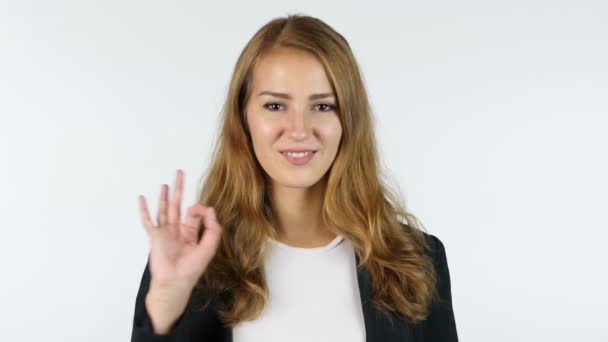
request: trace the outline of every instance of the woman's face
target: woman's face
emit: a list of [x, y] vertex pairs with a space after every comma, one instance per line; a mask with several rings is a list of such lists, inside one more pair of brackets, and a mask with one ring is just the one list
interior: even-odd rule
[[[342, 133], [342, 129], [336, 109], [336, 99], [322, 64], [314, 54], [291, 48], [277, 48], [261, 59], [253, 70], [251, 94], [245, 109], [247, 122], [249, 127], [256, 157], [275, 185], [296, 188], [307, 188], [317, 183], [325, 174], [333, 162], [338, 149]], [[315, 151], [307, 162], [300, 164], [289, 162], [293, 157], [286, 154], [287, 150], [302, 150]]]

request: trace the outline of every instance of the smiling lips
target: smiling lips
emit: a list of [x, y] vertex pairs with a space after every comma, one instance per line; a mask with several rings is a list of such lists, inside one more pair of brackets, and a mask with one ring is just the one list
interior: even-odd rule
[[291, 150], [288, 150], [280, 152], [291, 164], [296, 165], [304, 165], [310, 161], [314, 156], [316, 154], [316, 150], [303, 150], [299, 151]]

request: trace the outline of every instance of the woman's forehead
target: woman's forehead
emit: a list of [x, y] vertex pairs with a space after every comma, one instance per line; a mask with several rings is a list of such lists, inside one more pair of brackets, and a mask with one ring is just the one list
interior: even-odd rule
[[331, 86], [323, 65], [319, 59], [311, 53], [295, 49], [289, 49], [283, 48], [279, 51], [275, 51], [262, 57], [254, 67], [252, 83], [255, 94], [264, 91], [286, 93], [298, 93], [293, 96], [302, 95], [311, 95], [308, 93], [331, 92]]

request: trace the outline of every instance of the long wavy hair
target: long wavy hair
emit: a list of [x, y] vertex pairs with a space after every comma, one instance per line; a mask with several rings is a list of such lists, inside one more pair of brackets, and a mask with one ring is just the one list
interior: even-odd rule
[[223, 226], [223, 234], [216, 254], [199, 280], [193, 291], [206, 301], [203, 308], [212, 302], [223, 324], [232, 326], [239, 322], [254, 319], [261, 313], [268, 299], [268, 288], [263, 269], [268, 237], [277, 238], [277, 222], [273, 210], [268, 183], [263, 170], [256, 158], [244, 115], [245, 109], [250, 93], [252, 71], [257, 62], [274, 47], [286, 47], [311, 52], [320, 58], [337, 99], [337, 110], [343, 132], [339, 148], [333, 164], [324, 176], [325, 188], [322, 209], [322, 221], [331, 232], [342, 235], [351, 242], [360, 258], [358, 267], [365, 267], [371, 276], [372, 290], [371, 302], [383, 313], [396, 315], [408, 322], [415, 323], [426, 318], [432, 301], [436, 298], [436, 274], [420, 224], [414, 215], [406, 211], [404, 203], [396, 191], [390, 189], [384, 180], [373, 130], [373, 119], [362, 76], [347, 40], [326, 23], [314, 17], [290, 13], [285, 17], [273, 19], [258, 30], [243, 49], [235, 65], [222, 111], [218, 136], [213, 147], [211, 163], [202, 178], [197, 202], [215, 208], [218, 221]]

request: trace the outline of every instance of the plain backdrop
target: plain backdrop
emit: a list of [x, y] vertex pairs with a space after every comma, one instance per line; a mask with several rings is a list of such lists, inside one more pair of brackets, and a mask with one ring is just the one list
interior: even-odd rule
[[192, 205], [217, 132], [219, 114], [234, 63], [244, 45], [261, 26], [274, 17], [295, 13], [313, 15], [327, 22], [347, 38], [361, 67], [372, 104], [382, 161], [412, 211], [432, 234], [444, 241], [451, 273], [453, 304], [461, 341], [607, 341], [608, 299], [607, 250], [608, 137], [608, 4], [604, 1], [283, 1], [19, 1], [0, 2], [0, 181], [1, 239], [0, 315], [3, 341], [125, 341], [130, 339], [134, 302], [149, 246], [138, 212], [137, 195], [144, 194], [155, 214], [161, 183], [172, 184], [177, 167], [184, 169], [186, 190], [183, 206]]

